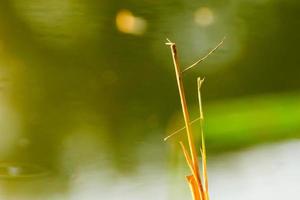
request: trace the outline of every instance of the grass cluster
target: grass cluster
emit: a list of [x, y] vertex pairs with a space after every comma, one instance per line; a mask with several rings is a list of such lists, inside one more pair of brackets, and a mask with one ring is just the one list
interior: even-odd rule
[[[206, 55], [200, 59], [190, 66], [181, 71], [179, 64], [177, 51], [176, 44], [169, 40], [166, 44], [170, 46], [173, 61], [180, 98], [183, 116], [185, 124], [184, 130], [186, 129], [188, 145], [189, 152], [185, 144], [181, 141], [179, 142], [181, 146], [184, 155], [188, 166], [192, 174], [186, 176], [192, 195], [194, 200], [209, 200], [207, 171], [205, 141], [203, 129], [203, 123], [204, 119], [202, 107], [201, 94], [201, 87], [205, 79], [197, 78], [199, 110], [199, 115], [201, 138], [201, 145], [200, 150], [202, 161], [202, 173], [200, 173], [199, 163], [198, 159], [198, 155], [192, 131], [190, 118], [189, 111], [187, 105], [182, 77], [183, 73], [192, 68], [203, 61], [218, 48], [223, 44], [224, 38], [219, 44]], [[164, 139], [167, 140], [171, 136], [175, 134], [180, 131], [177, 131]]]

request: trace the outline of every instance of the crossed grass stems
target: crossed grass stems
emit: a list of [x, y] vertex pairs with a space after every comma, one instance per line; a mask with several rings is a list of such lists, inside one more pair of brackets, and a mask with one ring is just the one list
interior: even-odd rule
[[[204, 118], [203, 113], [201, 97], [201, 87], [204, 81], [204, 77], [202, 80], [199, 76], [197, 79], [197, 88], [199, 108], [199, 117], [191, 122], [190, 117], [187, 105], [184, 88], [183, 81], [183, 73], [186, 72], [202, 62], [214, 52], [224, 43], [225, 36], [220, 43], [207, 54], [193, 64], [186, 68], [181, 71], [179, 64], [177, 51], [176, 44], [172, 42], [168, 39], [166, 45], [170, 46], [172, 57], [173, 62], [175, 69], [175, 73], [178, 87], [185, 127], [181, 128], [165, 138], [164, 139], [165, 141], [174, 135], [185, 129], [186, 129], [188, 143], [189, 153], [186, 147], [182, 141], [179, 142], [186, 160], [188, 166], [192, 174], [186, 176], [191, 192], [193, 200], [209, 200], [207, 171], [206, 152], [205, 141], [203, 127]], [[195, 144], [192, 131], [191, 124], [196, 122], [199, 121], [200, 123], [201, 145], [200, 150], [202, 161], [202, 179], [201, 176], [200, 169], [198, 163], [198, 155]]]

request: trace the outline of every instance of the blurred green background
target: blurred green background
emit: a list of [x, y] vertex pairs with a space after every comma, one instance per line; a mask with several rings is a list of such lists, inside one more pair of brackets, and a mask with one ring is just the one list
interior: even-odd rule
[[[296, 0], [221, 0], [185, 1], [171, 0], [157, 1], [145, 0], [141, 1], [127, 0], [122, 1], [68, 0], [0, 0], [0, 170], [3, 199], [34, 199], [32, 190], [38, 185], [43, 199], [75, 199], [80, 197], [70, 197], [70, 183], [78, 171], [101, 170], [106, 178], [98, 178], [103, 182], [125, 175], [135, 174], [141, 164], [162, 168], [170, 168], [182, 157], [177, 154], [179, 138], [184, 138], [184, 131], [165, 144], [162, 138], [183, 126], [176, 81], [169, 48], [164, 44], [167, 37], [177, 44], [182, 69], [204, 55], [226, 36], [223, 46], [199, 66], [183, 75], [192, 118], [197, 118], [196, 76], [206, 77], [203, 93], [204, 110], [206, 119], [205, 130], [209, 156], [245, 148], [256, 144], [300, 138], [300, 70], [299, 66], [300, 18], [300, 2]], [[113, 197], [97, 195], [100, 199]], [[195, 124], [195, 135], [198, 128]], [[62, 193], [68, 195], [61, 198]]]

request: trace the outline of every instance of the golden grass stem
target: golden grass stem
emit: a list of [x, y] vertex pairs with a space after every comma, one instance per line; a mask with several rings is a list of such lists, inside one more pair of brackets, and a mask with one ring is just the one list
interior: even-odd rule
[[203, 128], [204, 118], [202, 105], [201, 92], [201, 87], [204, 81], [204, 79], [201, 79], [199, 76], [197, 79], [197, 84], [198, 92], [197, 90], [198, 96], [199, 109], [200, 123], [201, 142], [201, 149], [200, 149], [202, 156], [202, 171], [204, 190], [205, 196], [205, 200], [207, 200], [209, 199], [208, 186], [207, 165], [206, 156], [206, 149], [204, 133], [204, 126]]
[[[181, 128], [168, 135], [168, 136], [164, 138], [164, 141], [168, 141], [167, 140], [175, 135], [180, 132], [186, 129], [186, 127], [185, 126]], [[197, 118], [190, 122], [190, 126], [191, 125], [193, 124], [199, 120], [200, 120], [200, 117]]]
[[191, 69], [197, 65], [198, 64], [202, 62], [213, 53], [222, 45], [226, 38], [227, 37], [222, 37], [224, 38], [220, 41], [222, 42], [219, 42], [217, 46], [214, 48], [208, 53], [197, 61], [188, 67], [183, 70], [182, 69], [182, 73], [183, 73]]
[[[194, 200], [198, 198], [202, 200], [204, 200], [204, 196], [203, 194], [204, 192], [200, 177], [197, 174], [198, 169], [195, 170], [193, 167], [193, 164], [187, 151], [183, 143], [180, 140], [180, 144], [182, 148], [182, 150], [186, 159], [186, 161], [191, 171], [192, 175], [193, 176], [188, 176], [187, 177], [188, 180], [192, 191]], [[194, 184], [193, 181], [191, 180], [194, 180]], [[194, 178], [192, 179], [191, 177], [192, 177]]]
[[[192, 132], [190, 124], [190, 118], [188, 109], [186, 101], [181, 71], [180, 70], [178, 58], [177, 51], [175, 43], [174, 43], [169, 40], [168, 41], [167, 45], [169, 45], [171, 50], [173, 62], [175, 69], [177, 84], [179, 92], [182, 110], [183, 115], [186, 129], [189, 147], [194, 169], [198, 169], [198, 163], [197, 154], [195, 146]], [[199, 172], [197, 172], [197, 173], [199, 177]]]
[[[182, 71], [180, 70], [177, 52], [176, 45], [168, 39], [166, 45], [169, 45], [171, 50], [172, 58], [175, 70], [176, 79], [179, 92], [180, 99], [185, 125], [186, 126], [166, 137], [165, 140], [169, 138], [182, 130], [186, 129], [188, 143], [190, 155], [181, 141], [180, 142], [186, 161], [191, 171], [192, 175], [187, 176], [187, 180], [189, 184], [193, 198], [195, 200], [209, 200], [208, 189], [207, 167], [206, 164], [206, 151], [204, 134], [203, 127], [203, 123], [204, 119], [202, 106], [201, 95], [201, 86], [203, 83], [204, 79], [198, 78], [197, 80], [198, 92], [199, 112], [200, 118], [190, 122], [190, 118], [186, 100], [185, 95], [183, 82], [182, 77], [182, 73], [192, 68], [204, 60], [217, 49], [221, 46], [225, 38], [205, 56], [193, 64], [189, 67]], [[202, 139], [200, 151], [202, 156], [202, 180], [201, 180], [198, 162], [197, 152], [196, 150], [192, 132], [191, 124], [198, 120], [200, 120], [200, 123], [201, 141]], [[202, 181], [203, 179], [204, 187]]]

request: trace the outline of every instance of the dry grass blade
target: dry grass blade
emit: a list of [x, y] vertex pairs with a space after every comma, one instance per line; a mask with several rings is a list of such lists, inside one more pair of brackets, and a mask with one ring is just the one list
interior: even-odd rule
[[[174, 43], [169, 40], [168, 39], [168, 43], [165, 43], [170, 46], [176, 76], [177, 84], [179, 92], [181, 104], [183, 116], [184, 118], [187, 135], [189, 146], [191, 157], [191, 161], [192, 159], [194, 169], [198, 169], [198, 163], [197, 152], [196, 150], [192, 132], [190, 124], [190, 118], [187, 105], [182, 78], [182, 74], [180, 70], [178, 58], [177, 51], [175, 43]], [[197, 175], [199, 175], [199, 172], [197, 172]]]
[[188, 175], [190, 176], [186, 176], [187, 180], [189, 184], [190, 189], [192, 194], [193, 200], [203, 200], [202, 195], [200, 193], [198, 188], [196, 184], [196, 181], [193, 175]]
[[223, 43], [226, 38], [225, 36], [218, 45], [214, 48], [207, 54], [203, 57], [201, 58], [193, 64], [183, 70], [182, 73], [183, 73], [191, 69], [197, 65], [198, 64], [202, 62], [207, 58], [219, 48]]
[[[178, 133], [186, 129], [185, 125], [184, 127], [181, 128], [175, 131], [166, 137], [165, 136], [164, 141], [166, 141], [170, 138], [172, 137]], [[190, 122], [190, 126], [191, 125], [198, 121], [199, 119], [200, 121], [200, 117], [197, 118]]]
[[[202, 106], [200, 89], [204, 79], [197, 78], [198, 91], [199, 109], [200, 115], [199, 119], [194, 120], [190, 123], [190, 118], [187, 106], [183, 84], [182, 73], [192, 68], [201, 62], [205, 59], [211, 54], [220, 46], [221, 46], [225, 38], [218, 44], [218, 45], [205, 56], [192, 65], [181, 72], [179, 66], [176, 44], [167, 39], [166, 45], [170, 45], [172, 56], [176, 77], [180, 98], [185, 127], [178, 130], [165, 138], [166, 140], [177, 133], [185, 129], [186, 129], [188, 143], [190, 152], [189, 153], [181, 141], [180, 144], [188, 166], [193, 174], [188, 176], [187, 175], [187, 179], [192, 193], [193, 200], [209, 200], [208, 189], [207, 167], [206, 164], [206, 151], [204, 134], [203, 129], [203, 119], [204, 121]], [[202, 157], [202, 174], [204, 186], [202, 184], [199, 169], [197, 154], [193, 137], [191, 126], [191, 124], [198, 120], [200, 120], [200, 124], [201, 136], [202, 141], [200, 150]]]
[[[187, 151], [183, 143], [180, 140], [180, 144], [182, 148], [184, 155], [186, 159], [186, 161], [191, 171], [193, 179], [194, 179], [193, 187], [196, 187], [197, 189], [197, 193], [199, 193], [200, 197], [198, 198], [203, 199], [203, 197], [202, 197], [204, 192], [200, 177], [197, 172], [198, 172], [198, 169], [194, 169], [193, 166], [193, 164]], [[194, 197], [195, 195], [196, 197], [196, 192], [194, 188], [192, 191]], [[189, 182], [191, 181], [189, 180], [188, 180]]]
[[207, 170], [206, 151], [205, 139], [204, 135], [203, 124], [204, 118], [202, 105], [201, 92], [201, 87], [204, 81], [204, 79], [201, 79], [199, 76], [197, 79], [198, 96], [199, 110], [200, 120], [200, 124], [201, 142], [201, 149], [200, 149], [202, 156], [202, 170], [204, 189], [205, 196], [205, 200], [207, 200], [209, 199], [208, 192], [208, 183]]

